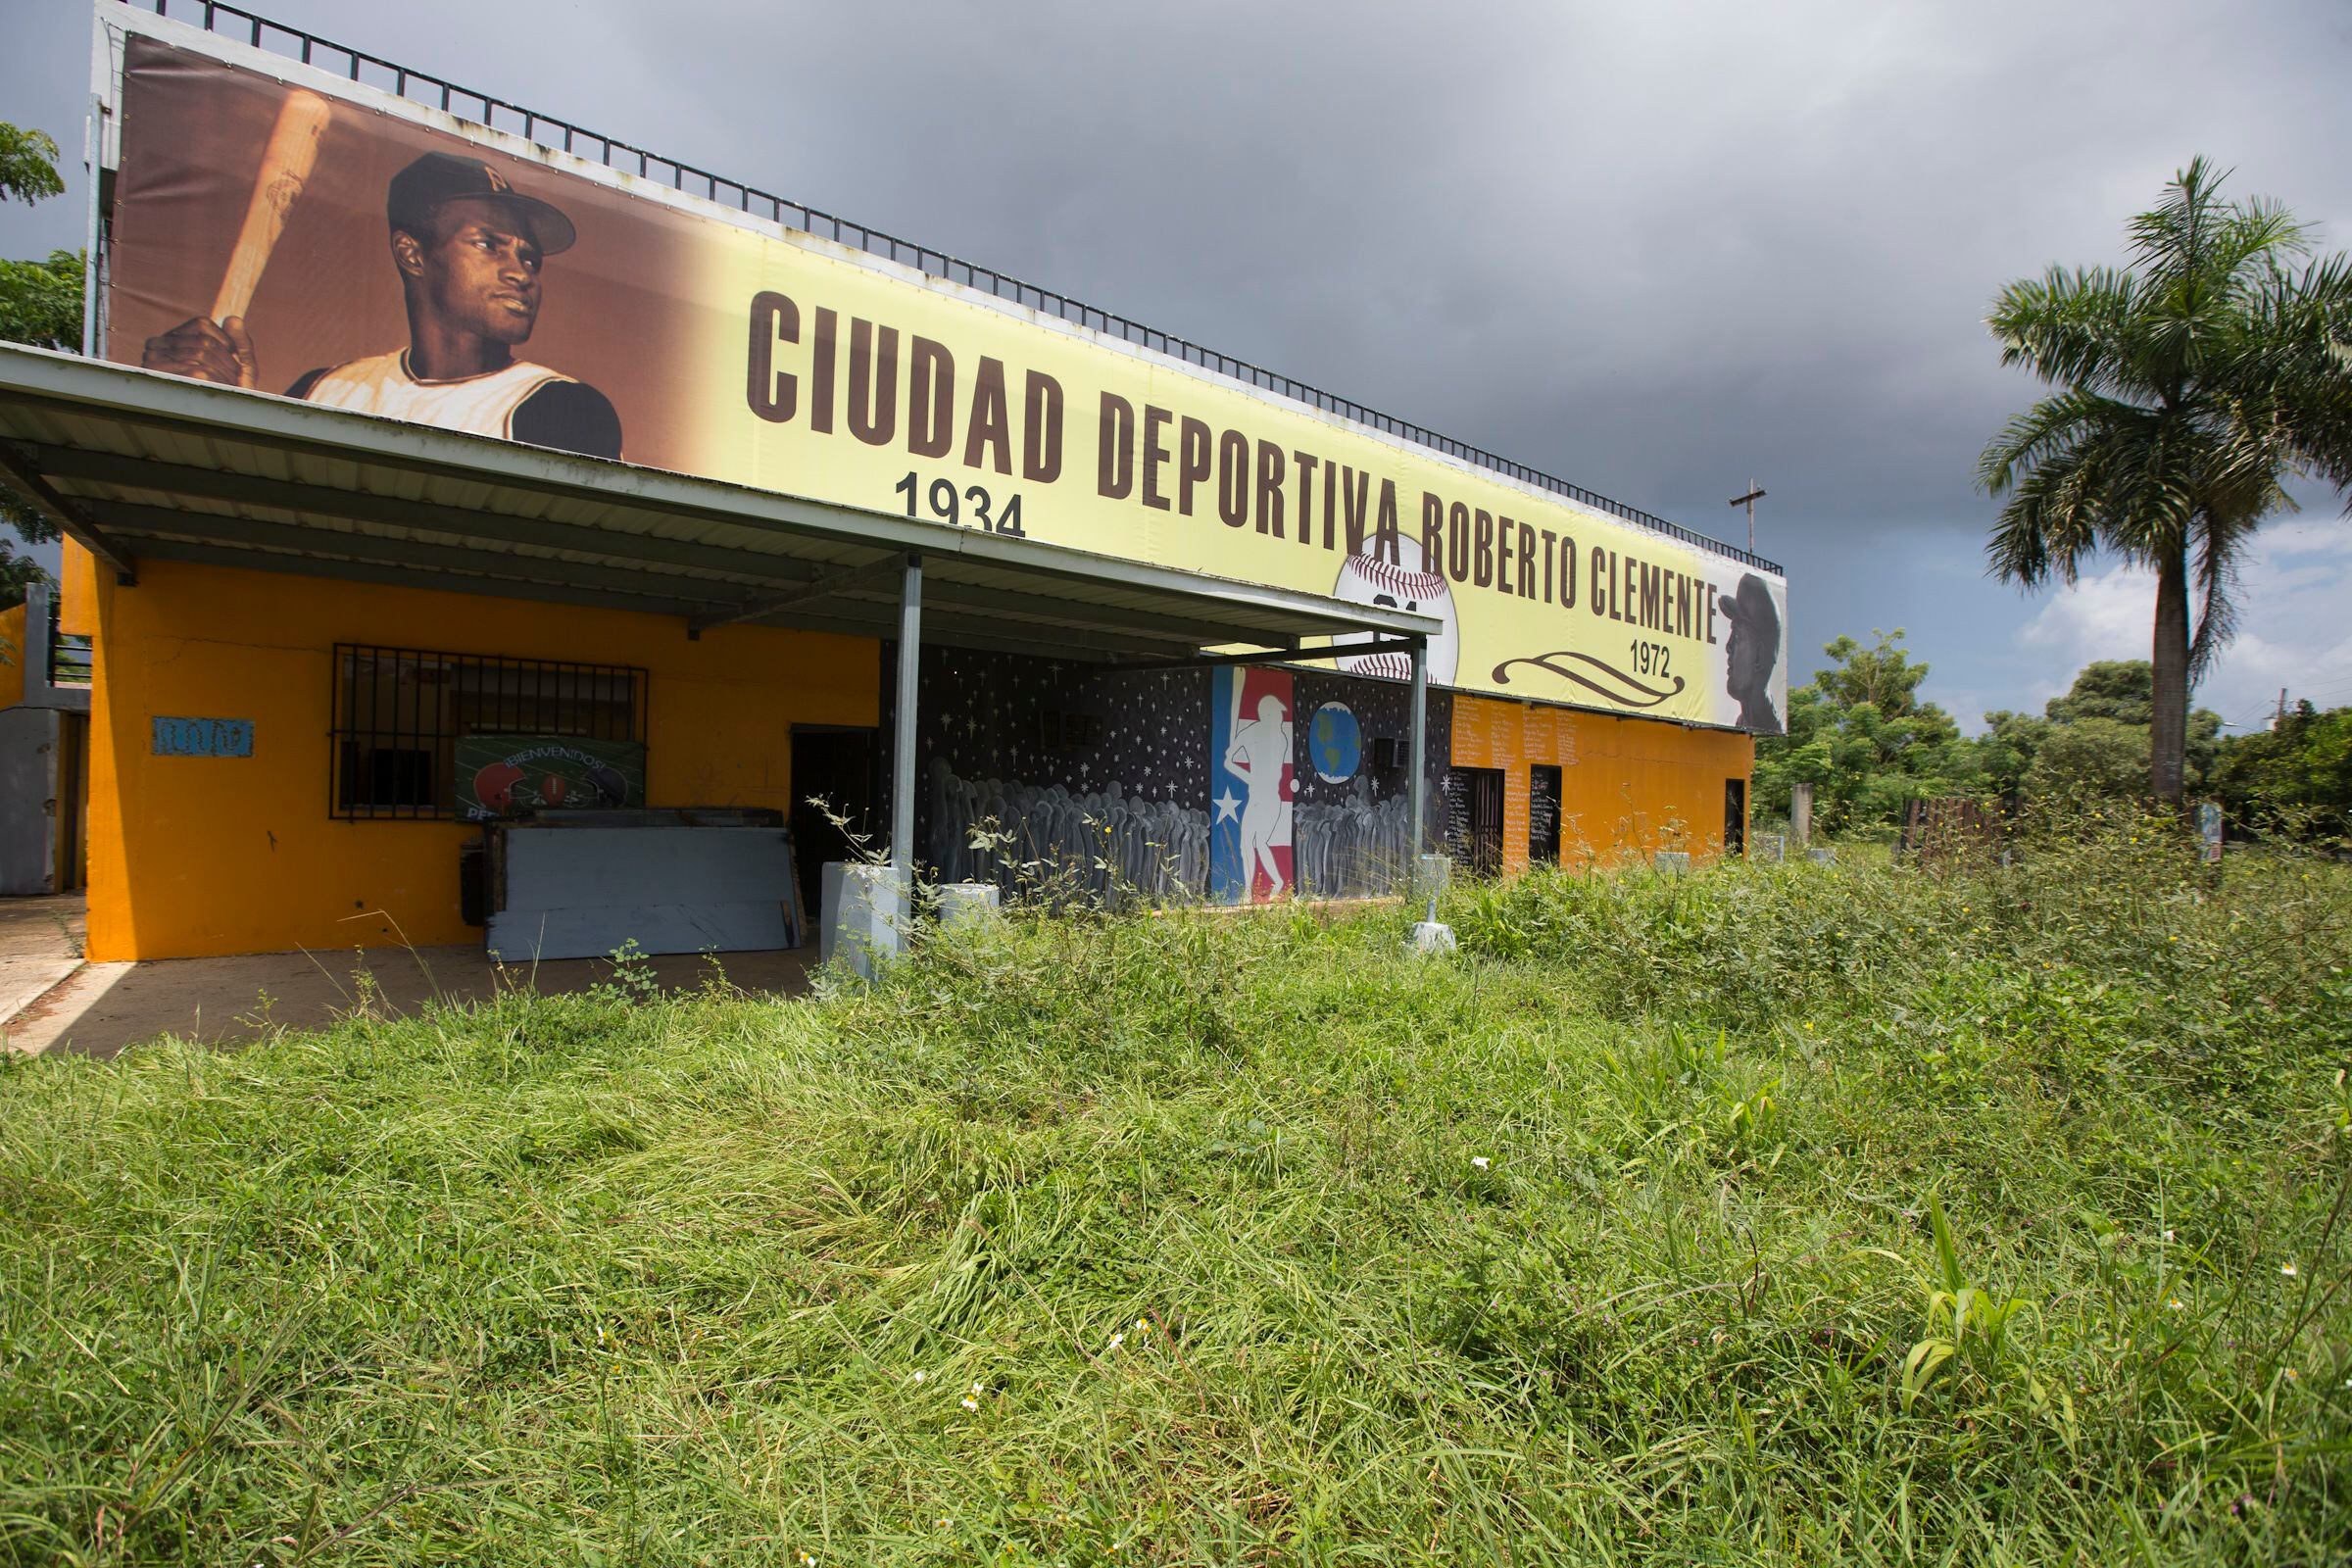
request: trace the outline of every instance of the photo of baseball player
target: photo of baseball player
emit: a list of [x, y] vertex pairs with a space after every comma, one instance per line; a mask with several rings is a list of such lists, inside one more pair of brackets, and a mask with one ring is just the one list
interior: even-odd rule
[[[593, 385], [514, 355], [538, 323], [547, 260], [569, 249], [578, 237], [569, 217], [550, 203], [519, 192], [490, 165], [476, 158], [430, 151], [408, 164], [391, 179], [385, 205], [392, 264], [398, 274], [410, 331], [407, 347], [306, 371], [284, 390], [287, 397], [602, 458], [621, 456], [621, 423], [612, 403]], [[143, 367], [244, 388], [258, 386], [258, 351], [242, 315], [218, 321], [199, 315], [144, 342]]]

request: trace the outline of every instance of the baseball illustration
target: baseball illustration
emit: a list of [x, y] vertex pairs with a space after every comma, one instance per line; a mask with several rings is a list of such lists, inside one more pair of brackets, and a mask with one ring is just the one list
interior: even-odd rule
[[[1333, 597], [1354, 604], [1401, 610], [1441, 619], [1443, 627], [1428, 643], [1428, 680], [1449, 685], [1455, 677], [1459, 654], [1459, 631], [1454, 602], [1446, 579], [1441, 574], [1410, 570], [1371, 556], [1359, 555], [1348, 558], [1342, 566], [1332, 591]], [[1410, 660], [1399, 652], [1342, 657], [1338, 666], [1347, 673], [1399, 679], [1410, 679]], [[1370, 633], [1348, 633], [1333, 637], [1334, 646], [1372, 640]]]

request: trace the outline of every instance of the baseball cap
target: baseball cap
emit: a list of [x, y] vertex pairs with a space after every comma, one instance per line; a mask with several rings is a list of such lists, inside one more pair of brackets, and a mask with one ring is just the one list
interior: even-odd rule
[[435, 209], [455, 199], [475, 198], [496, 202], [516, 218], [543, 256], [553, 256], [573, 246], [577, 231], [569, 219], [553, 205], [515, 191], [505, 177], [481, 160], [436, 152], [423, 155], [402, 170], [389, 183], [386, 214], [392, 228], [420, 233]]
[[1717, 612], [1738, 622], [1778, 632], [1779, 616], [1768, 587], [1760, 577], [1749, 573], [1743, 576], [1735, 594], [1718, 594], [1716, 601]]

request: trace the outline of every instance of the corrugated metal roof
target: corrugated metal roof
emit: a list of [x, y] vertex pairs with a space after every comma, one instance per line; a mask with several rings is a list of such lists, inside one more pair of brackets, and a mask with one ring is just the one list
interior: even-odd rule
[[867, 635], [896, 635], [898, 587], [886, 568], [910, 553], [922, 556], [925, 640], [1048, 657], [1109, 662], [1163, 659], [1216, 646], [1296, 647], [1300, 639], [1345, 632], [1432, 636], [1441, 626], [1430, 617], [1097, 555], [1057, 546], [395, 421], [43, 351], [0, 345], [0, 468], [106, 558], [132, 570], [146, 557], [676, 614], [693, 627], [743, 620]]

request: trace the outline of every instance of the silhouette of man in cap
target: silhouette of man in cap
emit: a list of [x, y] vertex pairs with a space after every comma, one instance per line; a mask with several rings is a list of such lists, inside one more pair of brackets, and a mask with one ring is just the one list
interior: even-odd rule
[[1769, 589], [1761, 576], [1744, 574], [1735, 594], [1717, 596], [1716, 611], [1732, 622], [1726, 645], [1727, 668], [1726, 690], [1740, 702], [1738, 727], [1754, 734], [1773, 735], [1784, 733], [1784, 723], [1771, 703], [1772, 674], [1777, 663], [1781, 627], [1780, 618]]
[[[401, 171], [389, 184], [387, 206], [392, 257], [401, 277], [410, 330], [407, 348], [305, 372], [286, 395], [331, 406], [606, 458], [621, 456], [621, 424], [611, 401], [591, 385], [513, 355], [536, 327], [544, 260], [572, 246], [577, 233], [568, 217], [551, 204], [518, 192], [486, 162], [445, 153], [427, 153]], [[145, 343], [144, 367], [236, 386], [256, 386], [256, 349], [241, 317], [217, 323], [200, 316]]]

